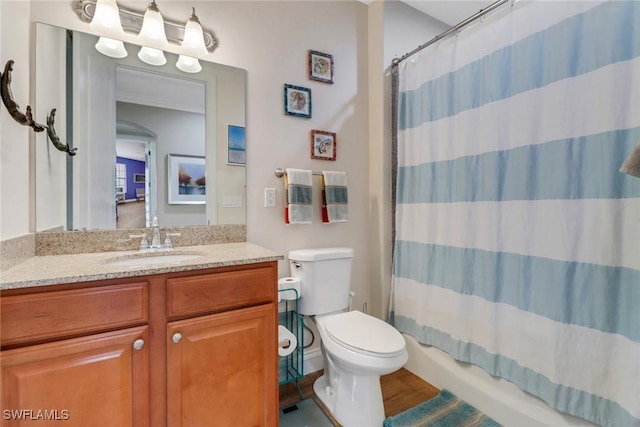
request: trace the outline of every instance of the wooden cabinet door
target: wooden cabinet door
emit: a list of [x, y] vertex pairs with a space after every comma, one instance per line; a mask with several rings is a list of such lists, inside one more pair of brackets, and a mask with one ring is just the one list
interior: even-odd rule
[[278, 422], [278, 400], [276, 316], [276, 304], [272, 303], [168, 323], [167, 350], [167, 393], [168, 425], [174, 427], [230, 426], [239, 427], [276, 427]]
[[115, 426], [124, 427], [128, 426], [145, 427], [149, 426], [149, 371], [148, 326], [133, 328], [5, 351], [0, 354], [2, 388], [0, 426], [13, 426], [111, 427]]

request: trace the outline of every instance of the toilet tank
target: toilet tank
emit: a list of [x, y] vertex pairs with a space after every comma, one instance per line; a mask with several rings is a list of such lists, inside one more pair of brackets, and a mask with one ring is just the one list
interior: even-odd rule
[[304, 249], [290, 251], [288, 255], [291, 276], [300, 279], [300, 300], [298, 306], [299, 313], [305, 315], [323, 314], [342, 310], [348, 308], [350, 295], [351, 269], [354, 252], [352, 248], [340, 247], [332, 248]]

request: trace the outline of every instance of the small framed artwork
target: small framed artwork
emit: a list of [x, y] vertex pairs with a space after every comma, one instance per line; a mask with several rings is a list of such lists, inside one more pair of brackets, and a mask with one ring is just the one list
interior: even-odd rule
[[205, 158], [202, 156], [196, 156], [169, 154], [167, 155], [168, 195], [168, 204], [206, 204], [206, 171]]
[[312, 108], [311, 89], [287, 84], [284, 84], [284, 110], [285, 114], [300, 117], [311, 118]]
[[246, 142], [245, 127], [230, 125], [228, 127], [228, 165], [235, 165], [246, 166]]
[[336, 146], [337, 142], [335, 133], [317, 130], [311, 130], [311, 159], [330, 160], [336, 161]]
[[333, 80], [334, 64], [332, 55], [327, 54], [312, 50], [308, 50], [308, 67], [309, 79], [327, 83], [333, 84]]
[[136, 183], [144, 183], [146, 179], [145, 178], [145, 174], [135, 173], [133, 173], [133, 182]]

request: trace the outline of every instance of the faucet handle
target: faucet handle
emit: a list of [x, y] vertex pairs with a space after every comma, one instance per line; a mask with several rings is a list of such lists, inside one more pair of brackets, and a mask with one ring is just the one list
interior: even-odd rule
[[147, 234], [142, 233], [142, 234], [133, 235], [129, 235], [129, 238], [132, 239], [141, 238], [140, 244], [139, 247], [140, 250], [144, 250], [148, 249], [149, 245], [146, 235]]
[[165, 238], [164, 247], [167, 248], [173, 248], [171, 237], [176, 237], [181, 235], [181, 233], [171, 233], [167, 232], [166, 234], [165, 232]]

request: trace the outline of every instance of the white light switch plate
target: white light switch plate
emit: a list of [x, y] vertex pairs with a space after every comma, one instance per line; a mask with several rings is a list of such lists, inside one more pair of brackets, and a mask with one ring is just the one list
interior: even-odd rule
[[243, 204], [242, 201], [242, 197], [240, 196], [227, 196], [223, 198], [223, 207], [226, 208], [241, 208]]

